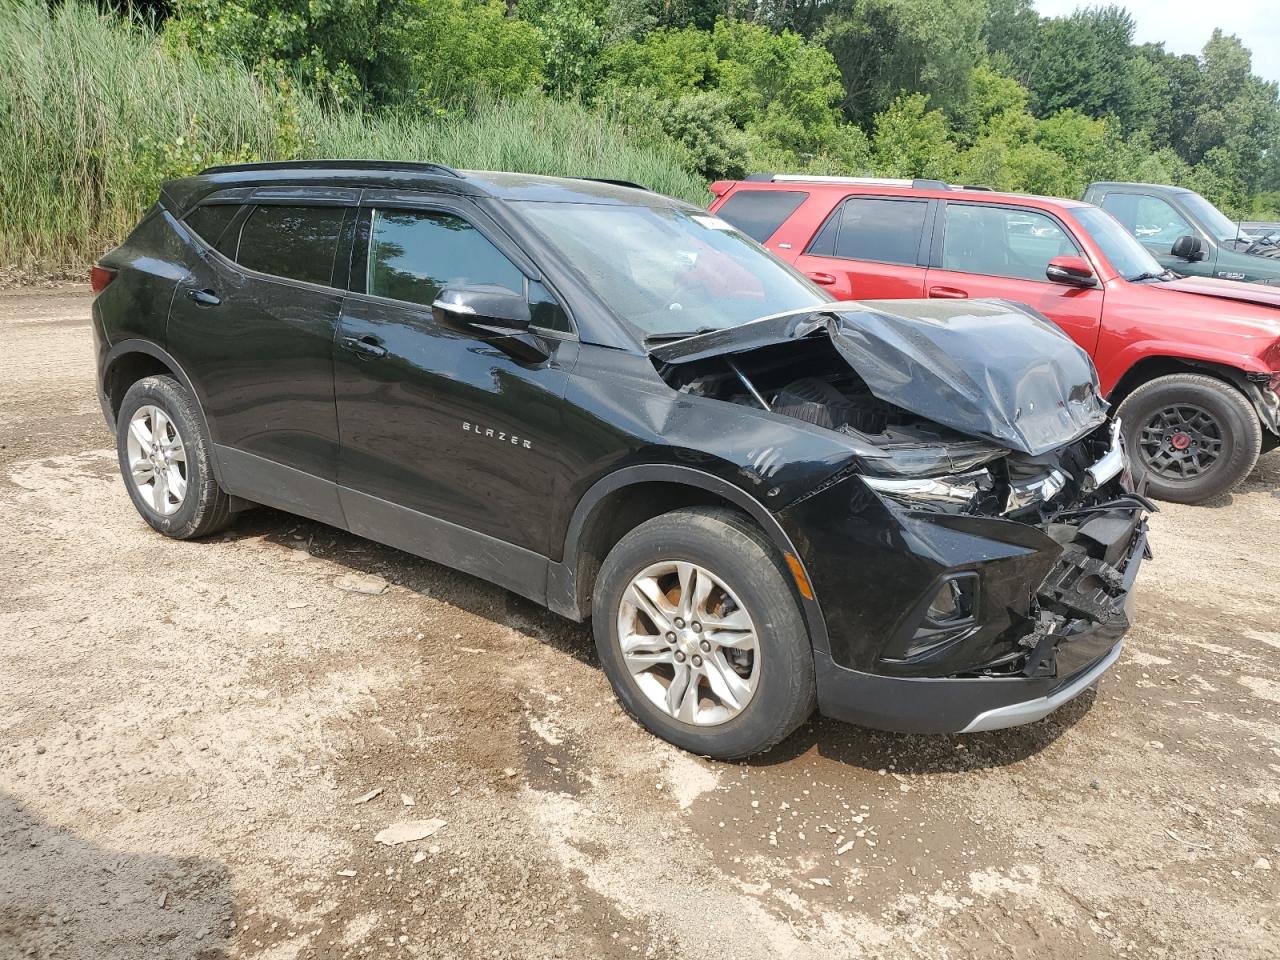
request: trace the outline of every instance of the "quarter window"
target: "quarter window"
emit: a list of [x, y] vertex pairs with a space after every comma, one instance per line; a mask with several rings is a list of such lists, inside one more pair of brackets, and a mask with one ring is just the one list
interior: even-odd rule
[[221, 252], [226, 252], [225, 246], [219, 242], [224, 232], [241, 208], [238, 204], [227, 204], [208, 204], [197, 207], [188, 214], [185, 219], [186, 224], [208, 244]]
[[490, 284], [504, 287], [524, 296], [524, 277], [522, 272], [486, 238], [469, 223], [458, 216], [441, 212], [375, 210], [370, 235], [368, 263], [367, 292], [373, 295], [427, 305], [432, 304], [441, 288], [451, 284]]
[[236, 260], [243, 266], [267, 274], [323, 285], [330, 285], [344, 207], [271, 206], [258, 206], [242, 227]]
[[834, 239], [834, 256], [841, 258], [917, 266], [920, 243], [928, 209], [928, 202], [866, 198], [850, 198], [843, 202], [838, 230]]
[[946, 209], [942, 269], [993, 276], [1048, 282], [1045, 273], [1049, 261], [1060, 256], [1081, 254], [1079, 247], [1052, 218], [1032, 210], [1003, 208], [974, 204], [948, 203]]
[[716, 211], [716, 215], [732, 224], [748, 236], [760, 243], [764, 243], [808, 197], [807, 192], [770, 190], [739, 190], [731, 195], [727, 201]]

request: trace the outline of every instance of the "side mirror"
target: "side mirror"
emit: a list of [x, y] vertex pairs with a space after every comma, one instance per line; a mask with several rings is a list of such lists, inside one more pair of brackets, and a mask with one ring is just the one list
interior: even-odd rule
[[501, 350], [521, 363], [537, 365], [545, 361], [552, 355], [544, 339], [529, 331], [532, 320], [530, 306], [524, 297], [500, 286], [475, 284], [451, 286], [441, 289], [432, 305], [432, 314], [438, 323], [478, 334], [490, 345]]
[[501, 335], [526, 332], [531, 324], [531, 311], [525, 298], [501, 286], [476, 284], [451, 286], [441, 289], [432, 304], [432, 312], [437, 322], [468, 327], [483, 332]]
[[1096, 286], [1098, 281], [1090, 265], [1084, 258], [1077, 256], [1061, 256], [1051, 259], [1046, 268], [1046, 277], [1053, 282], [1076, 287], [1087, 288]]
[[1198, 261], [1205, 258], [1203, 240], [1197, 236], [1185, 235], [1178, 238], [1172, 245], [1171, 256], [1190, 262]]

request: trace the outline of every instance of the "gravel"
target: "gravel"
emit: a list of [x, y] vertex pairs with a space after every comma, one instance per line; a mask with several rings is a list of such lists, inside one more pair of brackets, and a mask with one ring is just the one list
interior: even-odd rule
[[[87, 291], [63, 287], [0, 292], [0, 783], [0, 955], [94, 960], [366, 957], [1069, 957], [1258, 958], [1280, 956], [1280, 729], [1279, 454], [1265, 456], [1243, 489], [1206, 507], [1166, 507], [1152, 522], [1153, 561], [1142, 571], [1127, 652], [1100, 688], [1032, 727], [964, 737], [895, 736], [816, 719], [770, 754], [742, 764], [710, 764], [652, 739], [621, 714], [595, 661], [589, 632], [483, 582], [311, 522], [263, 509], [242, 515], [232, 531], [202, 543], [169, 542], [141, 523], [124, 493], [94, 394]], [[407, 815], [448, 825], [388, 847], [374, 838]]]

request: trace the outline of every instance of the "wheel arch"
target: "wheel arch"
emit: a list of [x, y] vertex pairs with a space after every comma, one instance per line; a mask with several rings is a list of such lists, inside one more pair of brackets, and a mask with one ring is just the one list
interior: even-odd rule
[[[691, 467], [669, 464], [641, 464], [622, 468], [596, 481], [579, 500], [567, 526], [561, 563], [553, 564], [548, 586], [548, 605], [557, 612], [581, 622], [589, 616], [596, 575], [609, 551], [628, 532], [648, 519], [682, 507], [704, 505], [723, 505], [748, 516], [787, 559], [787, 563], [808, 581], [808, 574], [796, 548], [775, 517], [759, 501], [721, 477]], [[797, 585], [795, 593], [814, 648], [829, 650], [825, 621], [816, 598], [807, 597]]]
[[147, 376], [168, 375], [178, 382], [191, 396], [202, 427], [211, 440], [213, 451], [212, 462], [215, 478], [221, 480], [221, 468], [217, 461], [216, 448], [217, 438], [205, 413], [201, 393], [176, 359], [161, 347], [147, 340], [130, 339], [120, 341], [109, 350], [103, 361], [100, 388], [104, 414], [113, 433], [116, 428], [116, 419], [124, 396], [132, 385]]
[[1249, 382], [1246, 372], [1228, 364], [1173, 355], [1147, 355], [1134, 363], [1123, 373], [1107, 397], [1113, 409], [1117, 408], [1140, 386], [1160, 377], [1182, 373], [1210, 375], [1233, 387], [1246, 396], [1256, 408], [1257, 403], [1248, 388]]

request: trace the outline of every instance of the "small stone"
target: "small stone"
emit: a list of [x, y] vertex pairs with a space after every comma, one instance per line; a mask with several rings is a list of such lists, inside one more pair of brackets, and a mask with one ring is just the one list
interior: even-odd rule
[[446, 825], [446, 821], [436, 818], [426, 820], [406, 821], [391, 825], [374, 836], [375, 843], [392, 846], [424, 839], [434, 834]]
[[1271, 862], [1266, 858], [1259, 858], [1253, 863], [1252, 867], [1256, 870], [1267, 871], [1271, 870]]
[[415, 805], [414, 799], [409, 795], [401, 793], [402, 806], [411, 807]]
[[424, 861], [428, 855], [423, 851], [417, 851], [412, 858], [412, 864], [418, 864]]
[[357, 874], [356, 870], [349, 868], [337, 871], [337, 875], [340, 877], [349, 878], [354, 878]]
[[379, 787], [372, 790], [354, 800], [352, 805], [360, 805], [368, 802], [376, 798], [382, 794], [383, 790]]
[[333, 582], [337, 588], [348, 592], [369, 595], [381, 595], [386, 589], [389, 583], [383, 578], [375, 575], [368, 574], [364, 575], [343, 575], [335, 578]]

